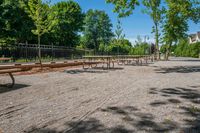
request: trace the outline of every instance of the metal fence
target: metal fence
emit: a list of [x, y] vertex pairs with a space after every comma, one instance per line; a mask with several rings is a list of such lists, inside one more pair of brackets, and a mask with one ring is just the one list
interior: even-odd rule
[[[13, 61], [15, 61], [21, 59], [26, 60], [24, 61], [37, 60], [38, 56], [38, 46], [37, 44], [19, 43], [17, 44], [0, 44], [0, 57], [11, 57]], [[42, 45], [40, 46], [41, 52], [41, 57], [44, 58], [52, 60], [61, 58], [64, 59], [78, 59], [85, 55], [91, 55], [95, 52], [92, 50], [71, 48], [63, 46], [55, 46], [52, 44], [50, 45]]]

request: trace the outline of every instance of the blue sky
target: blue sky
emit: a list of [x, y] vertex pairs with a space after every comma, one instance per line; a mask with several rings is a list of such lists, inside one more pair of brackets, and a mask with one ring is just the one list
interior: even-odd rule
[[[145, 35], [149, 36], [150, 40], [148, 41], [153, 41], [153, 34], [151, 34], [153, 24], [151, 19], [148, 15], [144, 14], [141, 12], [142, 8], [145, 8], [142, 6], [138, 6], [134, 11], [133, 15], [130, 16], [122, 19], [122, 26], [127, 39], [134, 43], [137, 36], [138, 35], [140, 35], [142, 37], [147, 36]], [[85, 12], [90, 9], [94, 9], [103, 10], [108, 14], [113, 24], [113, 31], [115, 30], [116, 26], [117, 18], [117, 14], [112, 12], [114, 6], [112, 4], [108, 4], [104, 1], [106, 0], [73, 0], [80, 4], [81, 8], [82, 8], [83, 12]], [[189, 29], [188, 33], [195, 33], [198, 31], [200, 31], [200, 24], [194, 24], [193, 22], [189, 22]], [[52, 0], [53, 4], [54, 3], [61, 1], [65, 1], [63, 0]]]

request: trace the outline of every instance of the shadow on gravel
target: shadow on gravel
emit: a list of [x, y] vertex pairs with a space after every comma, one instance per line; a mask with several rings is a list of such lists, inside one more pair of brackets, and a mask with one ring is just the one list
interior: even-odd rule
[[172, 59], [169, 61], [179, 61], [182, 62], [180, 61], [189, 62], [200, 62], [200, 59]]
[[12, 87], [14, 88], [10, 88], [3, 86], [0, 85], [0, 95], [2, 93], [6, 93], [7, 92], [16, 90], [28, 87], [31, 85], [20, 84], [16, 84]]
[[98, 74], [104, 73], [108, 73], [108, 71], [104, 71], [94, 70], [86, 70], [80, 69], [82, 70], [67, 70], [63, 72], [70, 74], [74, 74], [87, 73], [100, 73]]
[[110, 113], [114, 115], [113, 117], [119, 116], [118, 117], [120, 118], [127, 124], [132, 126], [136, 131], [136, 132], [140, 131], [149, 132], [160, 132], [160, 133], [172, 131], [176, 129], [177, 129], [177, 123], [170, 121], [164, 121], [160, 123], [156, 122], [155, 122], [153, 114], [149, 113], [142, 113], [140, 110], [135, 107], [129, 106], [119, 107], [113, 106], [115, 107], [108, 107], [105, 109], [101, 109], [102, 112], [105, 112]]
[[[124, 121], [126, 125], [131, 125], [133, 129], [129, 129], [126, 127], [122, 125], [118, 125], [113, 127], [108, 127], [103, 123], [99, 120], [95, 118], [88, 118], [87, 120], [66, 122], [65, 124], [66, 128], [67, 129], [59, 132], [70, 133], [135, 133], [139, 131], [152, 133], [151, 132], [159, 133], [168, 132], [172, 131], [176, 129], [178, 125], [175, 123], [171, 121], [165, 121], [160, 123], [156, 123], [154, 120], [154, 116], [152, 114], [148, 113], [144, 113], [140, 112], [141, 111], [136, 108], [131, 106], [126, 106], [122, 107], [112, 106], [113, 107], [102, 108], [104, 109], [100, 109], [97, 111], [109, 113], [114, 116], [110, 117], [118, 117]], [[49, 129], [41, 128], [43, 129], [37, 128], [33, 128], [29, 131], [25, 131], [27, 132], [36, 133], [60, 133], [55, 129]]]
[[98, 74], [104, 73], [108, 73], [110, 71], [123, 70], [123, 68], [113, 68], [107, 69], [97, 68], [94, 68], [90, 69], [81, 69], [69, 70], [65, 70], [64, 72], [69, 74], [73, 74], [88, 73], [98, 73], [96, 74], [100, 73]]
[[161, 68], [154, 70], [158, 73], [164, 73], [162, 74], [171, 73], [189, 73], [200, 72], [200, 66], [184, 66], [186, 67], [180, 66], [175, 66], [177, 67], [167, 68]]
[[34, 128], [29, 131], [26, 131], [26, 133], [104, 133], [102, 132], [109, 133], [134, 133], [134, 131], [133, 130], [129, 130], [124, 127], [125, 126], [120, 125], [110, 128], [106, 127], [105, 125], [95, 118], [88, 118], [87, 120], [79, 121], [73, 121], [67, 122], [65, 123], [66, 129], [62, 131], [58, 131], [55, 129], [48, 129], [42, 128], [44, 129], [38, 128]]
[[[177, 107], [178, 112], [183, 116], [183, 120], [185, 124], [180, 127], [179, 124], [169, 119], [165, 119], [161, 122], [157, 122], [153, 112], [149, 112], [146, 109], [146, 112], [142, 112], [141, 110], [134, 106], [110, 106], [103, 108], [99, 108], [96, 112], [104, 114], [109, 114], [108, 117], [116, 126], [112, 127], [109, 127], [104, 123], [98, 119], [89, 117], [83, 120], [76, 120], [69, 121], [64, 124], [65, 129], [58, 132], [56, 128], [54, 129], [47, 129], [52, 125], [47, 125], [41, 128], [33, 128], [25, 132], [38, 133], [61, 133], [59, 132], [68, 133], [107, 133], [135, 133], [139, 132], [158, 133], [170, 132], [191, 133], [199, 133], [200, 129], [200, 107], [192, 107], [184, 104], [185, 99], [186, 100], [193, 103], [194, 100], [198, 100], [200, 97], [200, 92], [196, 90], [178, 87], [174, 88], [165, 88], [160, 90], [156, 88], [149, 89], [157, 94], [149, 94], [153, 95], [160, 95], [162, 99], [162, 95], [169, 95], [169, 98], [163, 98], [164, 101], [155, 101], [152, 107], [157, 106], [155, 107], [165, 104], [180, 104], [180, 107]], [[113, 122], [115, 122], [112, 118], [122, 119], [120, 120], [125, 123], [121, 125]], [[129, 125], [128, 129], [125, 125]]]
[[[167, 95], [170, 97], [175, 97], [173, 98], [167, 99], [166, 103], [171, 104], [169, 103], [175, 104], [179, 104], [180, 107], [176, 109], [181, 110], [176, 113], [181, 113], [179, 114], [183, 115], [183, 122], [186, 124], [182, 127], [186, 127], [181, 130], [185, 133], [199, 133], [200, 129], [200, 91], [196, 90], [194, 90], [198, 88], [200, 87], [200, 86], [191, 86], [189, 87], [196, 88], [194, 89], [192, 89], [179, 87], [173, 88], [165, 88], [160, 90], [155, 88], [154, 89], [150, 88], [150, 90], [149, 94], [154, 95], [161, 95], [159, 96]], [[189, 102], [192, 104], [184, 104], [184, 102]], [[156, 93], [151, 93], [154, 92]], [[164, 100], [163, 102], [165, 102]], [[151, 106], [151, 103], [150, 104]]]

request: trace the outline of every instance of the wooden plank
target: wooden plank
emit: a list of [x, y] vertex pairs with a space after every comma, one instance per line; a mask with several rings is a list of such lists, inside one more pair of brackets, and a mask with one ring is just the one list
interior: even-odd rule
[[21, 72], [23, 70], [19, 69], [7, 69], [3, 70], [0, 70], [0, 74], [13, 73], [17, 72]]

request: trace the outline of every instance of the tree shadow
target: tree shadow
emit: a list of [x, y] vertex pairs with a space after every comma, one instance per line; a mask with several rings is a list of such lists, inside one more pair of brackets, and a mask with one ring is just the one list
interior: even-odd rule
[[112, 128], [107, 127], [101, 122], [95, 118], [88, 118], [87, 120], [79, 121], [70, 121], [65, 123], [66, 129], [62, 130], [63, 131], [58, 131], [55, 129], [42, 128], [37, 128], [33, 127], [32, 130], [26, 132], [31, 133], [29, 132], [34, 133], [131, 133], [135, 132], [133, 130], [129, 130], [124, 127], [125, 126], [120, 125], [114, 126], [116, 127], [110, 127]]
[[158, 73], [166, 74], [169, 73], [191, 73], [200, 72], [200, 66], [184, 66], [186, 67], [180, 66], [174, 66], [176, 67], [166, 68], [159, 68], [154, 70]]
[[200, 108], [198, 107], [188, 107], [182, 106], [181, 109], [184, 110], [184, 114], [185, 114], [193, 118], [194, 119], [187, 119], [183, 120], [186, 122], [187, 127], [183, 129], [185, 132], [198, 133], [199, 133], [200, 129]]
[[187, 62], [200, 62], [200, 59], [195, 58], [197, 59], [193, 58], [172, 58], [174, 59], [170, 59], [170, 61], [174, 61]]
[[[182, 88], [183, 87], [170, 88], [165, 88], [160, 90], [158, 89], [154, 89], [152, 90], [150, 87], [150, 93], [151, 91], [155, 91], [158, 95], [164, 96], [162, 95], [168, 95], [171, 97], [178, 97], [178, 99], [173, 98], [167, 99], [168, 104], [169, 103], [176, 104], [180, 104], [179, 108], [181, 112], [178, 112], [184, 116], [188, 116], [186, 118], [190, 117], [189, 118], [191, 119], [184, 119], [184, 122], [187, 123], [183, 126], [186, 128], [180, 129], [184, 132], [197, 133], [199, 133], [200, 129], [200, 110], [199, 106], [200, 102], [200, 91], [196, 90], [197, 86], [189, 86], [196, 89]], [[192, 103], [194, 104], [185, 104], [181, 101], [184, 100], [188, 102]], [[197, 107], [193, 106], [196, 105]], [[183, 103], [181, 104], [179, 103]]]
[[104, 73], [108, 73], [110, 71], [123, 70], [124, 68], [117, 67], [113, 68], [106, 69], [105, 67], [104, 69], [101, 67], [94, 67], [96, 68], [82, 69], [69, 70], [65, 70], [64, 72], [69, 74], [73, 74], [88, 73], [100, 73], [98, 74]]
[[187, 99], [192, 101], [193, 100], [199, 99], [200, 97], [200, 92], [196, 90], [192, 89], [189, 89], [178, 87], [174, 88], [165, 88], [160, 91], [162, 93], [170, 95], [175, 95], [181, 97], [179, 98]]
[[[57, 131], [56, 129], [42, 128], [37, 128], [33, 127], [32, 130], [27, 131], [27, 132], [36, 133], [61, 133], [59, 132], [66, 133], [132, 133], [140, 131], [145, 132], [150, 132], [161, 133], [175, 130], [178, 127], [177, 123], [170, 121], [166, 121], [158, 123], [159, 122], [155, 122], [154, 117], [151, 113], [144, 113], [135, 107], [131, 106], [108, 106], [108, 107], [100, 109], [97, 111], [109, 113], [114, 116], [111, 117], [117, 117], [121, 119], [121, 120], [125, 122], [123, 125], [116, 124], [116, 126], [110, 127], [108, 127], [103, 123], [99, 120], [95, 118], [88, 118], [84, 120], [69, 121], [64, 124], [65, 128], [65, 129], [61, 131]], [[128, 128], [124, 126], [124, 124], [128, 125], [132, 126]]]
[[74, 70], [66, 70], [63, 72], [70, 74], [74, 74], [87, 73], [100, 73], [98, 74], [104, 73], [108, 73], [108, 71], [99, 70], [89, 69], [84, 69], [86, 70], [82, 69], [78, 69]]
[[162, 105], [166, 105], [168, 103], [164, 101], [155, 101], [149, 104], [154, 107], [158, 107]]
[[161, 132], [172, 131], [176, 129], [178, 125], [177, 124], [177, 123], [171, 121], [169, 122], [155, 122], [154, 117], [151, 113], [144, 113], [140, 111], [140, 110], [135, 107], [131, 106], [118, 107], [114, 106], [115, 107], [111, 106], [113, 107], [108, 107], [105, 109], [101, 109], [101, 111], [110, 113], [114, 115], [118, 115], [121, 116], [122, 120], [126, 122], [127, 124], [132, 125], [133, 128], [137, 131], [155, 132]]
[[2, 93], [6, 93], [7, 92], [16, 90], [28, 87], [31, 85], [21, 84], [16, 84], [11, 88], [7, 87], [3, 85], [0, 85], [0, 95]]

